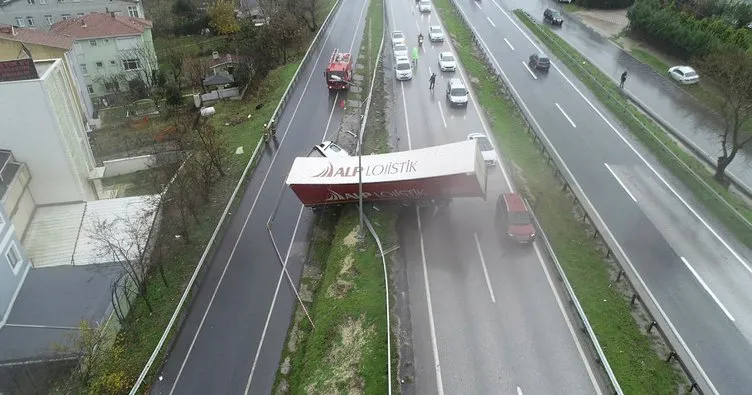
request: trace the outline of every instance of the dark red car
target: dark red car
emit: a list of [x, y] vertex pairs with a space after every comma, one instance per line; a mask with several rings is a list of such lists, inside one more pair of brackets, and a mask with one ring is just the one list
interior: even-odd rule
[[496, 217], [499, 228], [504, 230], [506, 236], [511, 239], [519, 243], [531, 243], [535, 240], [536, 232], [532, 222], [531, 216], [527, 206], [521, 196], [515, 193], [502, 193], [497, 200], [496, 213]]

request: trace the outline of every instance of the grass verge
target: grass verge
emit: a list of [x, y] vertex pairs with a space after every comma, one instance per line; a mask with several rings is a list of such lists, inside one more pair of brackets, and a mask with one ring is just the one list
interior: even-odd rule
[[[387, 385], [387, 329], [383, 265], [375, 242], [368, 233], [365, 241], [359, 244], [357, 239], [358, 221], [357, 206], [352, 205], [343, 209], [338, 216], [336, 210], [328, 210], [318, 216], [310, 244], [311, 248], [301, 284], [301, 294], [310, 296], [305, 303], [316, 327], [312, 327], [299, 306], [296, 310], [273, 393], [277, 394], [318, 393], [383, 394]], [[366, 32], [361, 45], [362, 61], [365, 66], [355, 71], [364, 77], [361, 85], [367, 93], [372, 71], [378, 65], [376, 57], [383, 34], [383, 0], [371, 0], [367, 17]], [[384, 115], [385, 100], [382, 69], [376, 75], [377, 84], [373, 87], [372, 102], [364, 136], [364, 152], [384, 152], [388, 150], [388, 137]], [[395, 212], [390, 209], [375, 210], [371, 208], [366, 211], [385, 246], [391, 245], [395, 239]]]
[[706, 165], [681, 146], [651, 118], [632, 105], [616, 85], [602, 72], [583, 57], [572, 47], [546, 27], [538, 24], [522, 11], [516, 9], [515, 14], [598, 98], [602, 103], [628, 127], [632, 134], [636, 136], [674, 176], [683, 182], [696, 198], [726, 226], [747, 247], [752, 248], [752, 231], [727, 206], [724, 201], [733, 207], [748, 220], [752, 221], [752, 211], [742, 199], [726, 189], [716, 181]]
[[630, 305], [623, 295], [611, 285], [609, 266], [586, 227], [573, 216], [564, 214], [572, 211], [572, 200], [562, 192], [558, 182], [526, 131], [526, 124], [512, 102], [501, 92], [493, 74], [473, 47], [470, 30], [454, 12], [448, 0], [435, 0], [434, 5], [442, 16], [447, 32], [451, 35], [459, 57], [469, 75], [478, 98], [506, 159], [511, 162], [515, 182], [534, 203], [536, 213], [590, 321], [621, 386], [625, 393], [675, 394], [681, 378], [673, 367], [663, 361], [653, 349], [649, 337], [641, 330], [632, 314]]

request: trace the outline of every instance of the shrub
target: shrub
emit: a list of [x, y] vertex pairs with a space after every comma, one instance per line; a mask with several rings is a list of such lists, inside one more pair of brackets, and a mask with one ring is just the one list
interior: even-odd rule
[[582, 6], [587, 8], [604, 9], [622, 9], [631, 6], [636, 0], [576, 0], [575, 3]]

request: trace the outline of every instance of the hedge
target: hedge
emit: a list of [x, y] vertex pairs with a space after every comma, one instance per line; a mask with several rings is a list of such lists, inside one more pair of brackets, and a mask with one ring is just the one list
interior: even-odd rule
[[632, 5], [636, 0], [575, 0], [576, 4], [587, 8], [604, 9], [621, 9], [626, 8]]
[[628, 11], [627, 15], [630, 21], [630, 28], [632, 32], [636, 33], [653, 45], [682, 58], [687, 59], [723, 50], [727, 47], [748, 50], [752, 47], [752, 31], [745, 28], [736, 29], [728, 20], [718, 16], [712, 16], [697, 20], [693, 15], [681, 11], [671, 6], [661, 7], [658, 0], [639, 0]]

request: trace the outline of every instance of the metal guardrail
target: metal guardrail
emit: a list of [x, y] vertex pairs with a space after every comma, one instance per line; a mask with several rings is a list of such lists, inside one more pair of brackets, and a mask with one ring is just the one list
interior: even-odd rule
[[[554, 166], [555, 174], [563, 183], [563, 191], [569, 190], [574, 198], [574, 204], [582, 210], [584, 220], [588, 220], [595, 230], [593, 236], [602, 240], [607, 249], [606, 257], [613, 257], [621, 268], [616, 280], [626, 279], [633, 291], [631, 305], [640, 300], [651, 318], [651, 323], [647, 329], [648, 333], [655, 327], [671, 349], [667, 362], [676, 359], [691, 383], [690, 391], [695, 390], [705, 393], [694, 377], [703, 377], [705, 387], [717, 394], [708, 377], [702, 370], [686, 344], [672, 325], [652, 294], [598, 213], [553, 145], [537, 123], [518, 93], [511, 84], [504, 71], [496, 67], [494, 59], [488, 47], [460, 8], [456, 5], [455, 0], [451, 0], [454, 11], [470, 29], [473, 40], [482, 53], [489, 68], [494, 71], [497, 80], [524, 116], [527, 124], [527, 131], [541, 148], [541, 153], [545, 155], [548, 163]], [[583, 319], [583, 323], [597, 353], [599, 361], [606, 372], [614, 393], [620, 394], [621, 390], [601, 348], [580, 306], [577, 310]], [[577, 300], [570, 286], [566, 287], [572, 298]], [[693, 365], [687, 365], [684, 360], [691, 360]], [[558, 270], [562, 273], [560, 265], [555, 261]], [[555, 259], [553, 251], [549, 251]], [[668, 328], [667, 332], [662, 328]]]
[[[225, 223], [230, 209], [235, 201], [241, 187], [247, 179], [248, 173], [255, 162], [260, 148], [263, 143], [263, 136], [258, 142], [226, 206], [198, 263], [163, 333], [159, 341], [130, 392], [129, 395], [135, 395], [138, 391], [149, 372], [154, 362], [164, 346], [169, 335], [179, 318], [199, 274], [204, 264], [217, 246], [215, 242], [220, 231]], [[326, 31], [342, 0], [337, 0], [314, 37], [294, 75], [288, 85], [272, 115], [270, 121], [277, 122], [278, 118], [285, 109], [289, 100], [293, 88], [299, 80], [302, 71], [310, 60], [310, 55], [314, 49], [320, 45], [323, 32]]]
[[[568, 50], [557, 43], [544, 28], [536, 25], [539, 31], [548, 37], [566, 56], [573, 63], [606, 93], [624, 111], [645, 131], [659, 144], [661, 149], [667, 153], [688, 173], [731, 212], [735, 218], [752, 232], [752, 223], [713, 188], [699, 175], [682, 160], [661, 140], [639, 119], [632, 114], [629, 109], [622, 105], [610, 91], [594, 76], [575, 59], [570, 56]], [[647, 105], [626, 90], [622, 90], [622, 94], [653, 119], [664, 129], [688, 148], [694, 156], [706, 165], [712, 168], [715, 164], [712, 158], [684, 135], [674, 128]], [[748, 198], [752, 198], [752, 190], [737, 177], [727, 172], [727, 178], [734, 187]], [[578, 51], [579, 55], [588, 61], [594, 67], [598, 68], [592, 60]], [[532, 15], [525, 13], [532, 21], [539, 22]]]
[[[584, 192], [558, 152], [540, 127], [504, 72], [496, 67], [493, 56], [488, 47], [459, 7], [451, 0], [454, 11], [471, 30], [473, 40], [483, 55], [487, 64], [494, 72], [497, 80], [524, 116], [527, 124], [526, 130], [541, 148], [541, 153], [545, 155], [548, 163], [553, 165], [555, 174], [563, 183], [563, 191], [569, 190], [574, 199], [574, 205], [583, 211], [583, 220], [588, 220], [594, 229], [593, 237], [601, 239], [607, 249], [606, 257], [614, 257], [621, 269], [615, 280], [619, 281], [623, 278], [627, 281], [633, 291], [631, 302], [632, 306], [638, 299], [650, 316], [651, 322], [647, 329], [648, 333], [655, 327], [671, 350], [666, 362], [676, 360], [679, 364], [691, 383], [690, 392], [696, 390], [702, 394], [707, 391], [718, 394], [717, 392], [693, 355], [632, 264], [591, 202]], [[620, 394], [621, 390], [613, 373], [607, 363], [604, 354], [597, 341], [591, 327], [587, 331], [598, 354], [600, 361], [610, 380], [614, 393]], [[703, 378], [703, 387], [697, 382], [696, 377]], [[566, 288], [575, 301], [576, 299], [570, 287]], [[687, 365], [684, 360], [690, 360], [693, 364]], [[589, 327], [587, 321], [583, 319], [583, 325]], [[561, 269], [557, 262], [557, 271]]]

